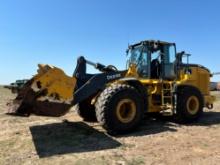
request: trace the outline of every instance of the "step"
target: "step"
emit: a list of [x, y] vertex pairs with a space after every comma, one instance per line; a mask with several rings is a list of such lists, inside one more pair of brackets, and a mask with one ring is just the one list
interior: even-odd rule
[[170, 109], [166, 109], [168, 110], [164, 110], [160, 112], [163, 116], [172, 116], [173, 115], [173, 111]]

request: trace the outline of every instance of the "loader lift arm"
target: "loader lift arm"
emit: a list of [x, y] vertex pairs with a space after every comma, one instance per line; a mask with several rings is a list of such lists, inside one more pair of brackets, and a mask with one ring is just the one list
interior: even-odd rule
[[[118, 71], [117, 68], [112, 65], [105, 66], [105, 65], [98, 63], [94, 63], [85, 59], [82, 55], [81, 57], [79, 57], [77, 61], [77, 65], [75, 70], [73, 74], [73, 77], [76, 77], [77, 81], [77, 83], [74, 92], [74, 99], [72, 102], [73, 106], [74, 105], [97, 93], [99, 91], [104, 89], [106, 84], [117, 79], [123, 78], [127, 71], [128, 70], [122, 71]], [[95, 68], [102, 72], [103, 73], [95, 74], [90, 74], [86, 73], [86, 64], [92, 65]]]

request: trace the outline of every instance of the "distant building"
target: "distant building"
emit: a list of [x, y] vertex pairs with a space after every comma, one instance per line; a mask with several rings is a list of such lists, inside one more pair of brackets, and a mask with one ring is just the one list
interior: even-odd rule
[[[220, 90], [220, 84], [220, 83], [214, 82], [210, 82], [210, 91], [214, 91], [218, 89], [216, 88], [219, 87]], [[218, 85], [219, 85], [219, 86], [218, 86]]]
[[218, 82], [217, 85], [217, 90], [220, 90], [220, 82]]

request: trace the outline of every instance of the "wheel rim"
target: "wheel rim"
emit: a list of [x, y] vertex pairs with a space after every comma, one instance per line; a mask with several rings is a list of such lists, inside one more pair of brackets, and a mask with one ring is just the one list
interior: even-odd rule
[[136, 106], [134, 101], [130, 99], [123, 99], [122, 101], [121, 99], [117, 105], [116, 110], [116, 114], [119, 121], [123, 123], [128, 123], [132, 121], [135, 117], [136, 113]]
[[187, 101], [187, 108], [188, 112], [192, 115], [194, 115], [198, 112], [199, 108], [199, 101], [197, 97], [195, 96], [190, 96]]

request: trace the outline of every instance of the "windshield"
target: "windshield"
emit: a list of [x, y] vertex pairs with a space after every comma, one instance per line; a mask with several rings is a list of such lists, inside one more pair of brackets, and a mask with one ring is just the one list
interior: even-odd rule
[[127, 63], [127, 69], [131, 64], [135, 64], [137, 66], [137, 70], [140, 76], [147, 77], [148, 75], [148, 60], [147, 51], [146, 47], [145, 47], [141, 45], [142, 46], [137, 46], [128, 50]]

